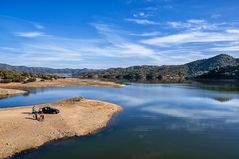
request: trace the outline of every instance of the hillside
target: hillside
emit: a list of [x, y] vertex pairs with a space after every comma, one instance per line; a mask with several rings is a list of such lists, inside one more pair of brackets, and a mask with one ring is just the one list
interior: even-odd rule
[[88, 68], [80, 69], [67, 69], [69, 68], [63, 69], [56, 69], [44, 67], [34, 67], [18, 66], [13, 66], [5, 64], [1, 64], [0, 62], [0, 70], [7, 70], [16, 71], [32, 73], [50, 74], [54, 75], [65, 76], [72, 76], [73, 74], [77, 74], [85, 72], [95, 72], [99, 70], [91, 69], [86, 69]]
[[228, 66], [235, 66], [239, 65], [239, 59], [237, 59], [231, 56], [225, 54], [221, 54], [219, 55], [208, 59], [204, 59], [191, 62], [183, 65], [165, 66], [134, 66], [126, 68], [111, 68], [103, 71], [97, 72], [90, 72], [82, 73], [78, 74], [79, 77], [84, 78], [91, 78], [111, 80], [116, 80], [137, 81], [158, 81], [175, 82], [179, 82], [184, 80], [188, 78], [193, 78], [199, 76], [208, 72], [212, 70], [222, 68]]
[[188, 67], [188, 74], [190, 77], [194, 77], [205, 73], [211, 70], [217, 69], [222, 67], [231, 66], [237, 66], [239, 63], [239, 59], [237, 59], [231, 56], [224, 54], [220, 54], [220, 55], [207, 59], [199, 60], [186, 64]]
[[239, 65], [235, 66], [228, 66], [221, 68], [212, 70], [207, 73], [204, 74], [197, 77], [195, 78], [198, 79], [239, 79]]
[[57, 79], [57, 76], [51, 75], [40, 74], [24, 72], [20, 72], [7, 70], [0, 70], [0, 83], [4, 83], [17, 82], [25, 82], [23, 83], [33, 82], [37, 80], [42, 80], [40, 81], [48, 80]]
[[[92, 78], [97, 79], [112, 80], [135, 81], [145, 81], [176, 82], [180, 82], [186, 79], [191, 78], [210, 78], [214, 77], [223, 78], [230, 78], [222, 75], [224, 71], [228, 71], [233, 73], [239, 64], [239, 59], [233, 57], [225, 54], [220, 54], [220, 55], [207, 59], [198, 60], [185, 64], [181, 65], [159, 66], [150, 66], [146, 65], [140, 66], [134, 66], [126, 68], [112, 68], [105, 70], [83, 69], [57, 69], [42, 67], [13, 66], [5, 64], [0, 64], [0, 78], [1, 82], [22, 82], [28, 80], [32, 80], [37, 78], [42, 79], [51, 79], [56, 77], [51, 75], [55, 75], [69, 77]], [[230, 65], [232, 67], [226, 67]]]

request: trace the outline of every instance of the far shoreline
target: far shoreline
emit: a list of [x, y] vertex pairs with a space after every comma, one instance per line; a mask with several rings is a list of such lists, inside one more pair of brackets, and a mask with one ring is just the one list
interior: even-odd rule
[[30, 93], [28, 91], [17, 89], [1, 88], [0, 89], [0, 98], [10, 97], [13, 96], [23, 94], [25, 94]]
[[16, 89], [31, 88], [36, 88], [53, 87], [58, 87], [77, 86], [94, 86], [105, 87], [122, 88], [124, 85], [109, 81], [105, 81], [92, 79], [88, 79], [72, 78], [60, 78], [60, 79], [44, 81], [40, 81], [25, 83], [9, 82], [11, 83], [0, 83], [0, 88]]
[[19, 83], [15, 82], [7, 83], [0, 83], [0, 98], [4, 98], [17, 95], [31, 93], [26, 89], [35, 88], [41, 88], [60, 87], [64, 87], [83, 86], [87, 86], [104, 87], [121, 88], [125, 86], [123, 84], [119, 84], [114, 82], [97, 80], [88, 79], [70, 78], [63, 78], [65, 79], [60, 79], [49, 81], [42, 81], [26, 83]]

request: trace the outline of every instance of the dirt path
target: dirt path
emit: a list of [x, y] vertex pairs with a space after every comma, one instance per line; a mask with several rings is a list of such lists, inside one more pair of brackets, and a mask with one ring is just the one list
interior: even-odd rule
[[38, 121], [33, 119], [33, 115], [31, 113], [31, 106], [24, 107], [10, 108], [6, 108], [0, 109], [0, 158], [4, 158], [9, 157], [24, 150], [38, 147], [47, 142], [50, 141], [66, 137], [86, 135], [106, 126], [108, 122], [111, 118], [113, 114], [122, 110], [120, 106], [113, 104], [100, 101], [90, 100], [80, 100], [80, 98], [76, 98], [74, 99], [70, 99], [50, 104], [44, 105], [38, 105], [37, 108], [49, 105], [58, 109], [61, 111], [60, 114], [46, 115], [44, 121]]

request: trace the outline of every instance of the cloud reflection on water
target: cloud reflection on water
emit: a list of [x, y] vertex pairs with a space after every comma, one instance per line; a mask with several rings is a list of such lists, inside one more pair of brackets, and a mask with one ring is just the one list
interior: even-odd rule
[[232, 121], [236, 122], [237, 120], [239, 123], [239, 104], [238, 106], [239, 100], [237, 99], [233, 99], [230, 101], [221, 103], [221, 102], [208, 98], [184, 98], [182, 99], [177, 101], [177, 102], [178, 103], [170, 102], [166, 104], [160, 104], [148, 106], [141, 108], [142, 111], [144, 111], [152, 113], [161, 114], [169, 116], [178, 118], [197, 119], [214, 119], [212, 120], [223, 119], [225, 123], [226, 122]]

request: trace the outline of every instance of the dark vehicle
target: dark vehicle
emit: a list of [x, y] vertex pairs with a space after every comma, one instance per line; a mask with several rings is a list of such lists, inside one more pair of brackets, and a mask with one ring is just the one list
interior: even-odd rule
[[43, 112], [45, 114], [57, 114], [61, 112], [57, 109], [50, 107], [44, 107], [40, 109], [39, 112]]

